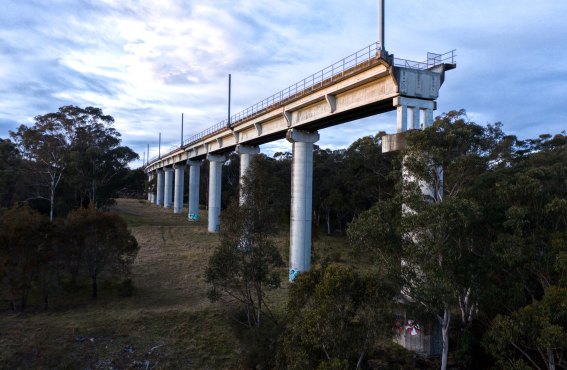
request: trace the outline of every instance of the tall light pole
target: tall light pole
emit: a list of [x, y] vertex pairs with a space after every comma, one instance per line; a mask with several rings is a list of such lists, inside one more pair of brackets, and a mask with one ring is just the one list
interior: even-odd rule
[[183, 139], [184, 123], [184, 115], [182, 112], [181, 123], [181, 141], [180, 146], [182, 149], [183, 145]]
[[385, 18], [384, 14], [385, 0], [379, 0], [379, 42], [381, 50], [385, 52], [386, 51], [385, 44]]
[[228, 110], [227, 127], [230, 128], [231, 122], [231, 74], [229, 74], [228, 77]]

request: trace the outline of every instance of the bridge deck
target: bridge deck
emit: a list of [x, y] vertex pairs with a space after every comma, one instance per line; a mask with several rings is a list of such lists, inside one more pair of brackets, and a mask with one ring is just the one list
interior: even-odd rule
[[436, 99], [446, 70], [454, 68], [454, 51], [444, 54], [428, 54], [428, 62], [415, 62], [384, 56], [376, 43], [367, 47], [232, 116], [230, 124], [225, 120], [185, 140], [183, 146], [174, 147], [159, 158], [155, 157], [146, 165], [146, 171], [150, 171], [185, 160], [202, 158], [208, 153], [218, 154], [233, 151], [237, 144], [258, 145], [285, 137], [287, 131], [291, 128], [312, 131], [381, 113], [394, 110], [393, 99], [400, 95], [430, 100]]

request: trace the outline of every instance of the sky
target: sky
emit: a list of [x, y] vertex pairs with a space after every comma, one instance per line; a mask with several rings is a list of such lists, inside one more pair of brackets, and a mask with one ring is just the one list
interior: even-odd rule
[[[21, 124], [33, 125], [33, 117], [55, 111], [64, 105], [96, 106], [115, 118], [115, 127], [122, 135], [122, 144], [129, 146], [142, 157], [150, 146], [150, 157], [157, 155], [159, 131], [162, 136], [162, 153], [180, 141], [181, 117], [183, 112], [185, 139], [227, 118], [228, 73], [232, 75], [232, 114], [236, 113], [371, 44], [378, 41], [378, 0], [161, 0], [157, 1], [109, 0], [0, 0], [0, 138], [6, 137]], [[440, 93], [436, 115], [455, 109], [466, 109], [468, 118], [479, 124], [502, 122], [505, 132], [524, 138], [567, 131], [567, 0], [506, 0], [490, 1], [468, 0], [386, 0], [385, 49], [396, 57], [424, 61], [428, 52], [442, 53], [456, 49], [457, 68], [448, 72]], [[345, 148], [357, 138], [383, 131], [395, 133], [395, 111], [321, 130], [319, 146], [332, 149]], [[261, 146], [262, 152], [291, 151], [291, 145], [283, 140]], [[140, 158], [132, 167], [143, 164]]]

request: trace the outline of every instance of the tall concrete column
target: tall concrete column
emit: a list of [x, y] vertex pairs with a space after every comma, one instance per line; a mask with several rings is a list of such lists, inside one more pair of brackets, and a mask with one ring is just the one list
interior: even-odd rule
[[[397, 129], [398, 133], [384, 136], [382, 144], [382, 153], [406, 149], [406, 134], [408, 130], [417, 129], [424, 129], [433, 125], [433, 110], [437, 108], [435, 101], [403, 97], [396, 97], [393, 102], [397, 109]], [[433, 164], [431, 170], [436, 183], [429, 183], [419, 180], [417, 181], [422, 193], [435, 201], [442, 200], [443, 180], [443, 168], [433, 168]], [[410, 175], [403, 164], [406, 158], [402, 163], [402, 174], [404, 182], [416, 182], [416, 179]], [[404, 207], [404, 212], [411, 211]]]
[[287, 134], [287, 140], [293, 144], [292, 179], [291, 209], [290, 232], [290, 253], [289, 280], [293, 281], [297, 275], [301, 272], [309, 271], [311, 262], [311, 237], [312, 215], [313, 144], [319, 140], [319, 134], [315, 132], [300, 131], [295, 129], [290, 129]]
[[240, 179], [239, 202], [241, 206], [244, 203], [245, 199], [243, 192], [243, 186], [244, 188], [243, 180], [246, 173], [250, 165], [252, 159], [254, 155], [258, 154], [260, 150], [258, 146], [254, 146], [236, 145], [236, 153], [238, 153], [240, 157]]
[[174, 190], [174, 208], [173, 206], [174, 213], [182, 213], [183, 209], [184, 178], [184, 174], [185, 164], [181, 165], [176, 163], [173, 167], [175, 171]]
[[220, 221], [221, 199], [222, 171], [222, 166], [226, 160], [225, 155], [216, 155], [208, 154], [207, 157], [210, 167], [209, 182], [208, 216], [208, 231], [216, 233], [220, 231]]
[[164, 188], [164, 208], [172, 208], [172, 202], [173, 182], [173, 177], [174, 173], [173, 172], [173, 168], [166, 168], [168, 167], [164, 168], [165, 175]]
[[200, 168], [203, 162], [202, 160], [194, 161], [196, 160], [188, 160], [187, 164], [189, 167], [189, 184], [188, 215], [188, 219], [191, 221], [198, 221], [199, 215], [198, 216], [199, 206], [199, 199], [200, 177]]
[[164, 173], [163, 169], [158, 169], [157, 172], [157, 177], [156, 198], [156, 204], [159, 205], [163, 205], [164, 201]]
[[151, 172], [147, 174], [148, 176], [147, 197], [148, 196], [147, 200], [150, 202], [151, 202], [151, 183], [153, 179], [153, 175]]

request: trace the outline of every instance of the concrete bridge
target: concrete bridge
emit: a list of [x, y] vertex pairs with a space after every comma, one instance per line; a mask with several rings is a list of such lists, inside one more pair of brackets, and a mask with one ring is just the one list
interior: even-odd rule
[[157, 176], [156, 192], [147, 196], [150, 201], [179, 213], [183, 210], [183, 189], [185, 168], [189, 166], [189, 206], [188, 219], [197, 221], [198, 217], [200, 167], [206, 159], [209, 163], [208, 232], [218, 232], [220, 228], [222, 166], [228, 153], [235, 152], [240, 155], [240, 177], [244, 176], [253, 155], [259, 153], [259, 145], [284, 138], [293, 144], [289, 277], [292, 281], [298, 273], [310, 269], [311, 251], [313, 144], [319, 140], [318, 130], [362, 118], [390, 111], [397, 110], [397, 133], [386, 138], [383, 147], [385, 151], [398, 149], [400, 134], [408, 130], [424, 128], [432, 124], [436, 102], [446, 71], [456, 67], [454, 51], [443, 54], [428, 53], [426, 62], [416, 62], [397, 58], [380, 49], [379, 43], [375, 43], [349, 56], [213, 126], [185, 140], [182, 145], [172, 148], [165, 154], [150, 160], [144, 169], [151, 180]]

